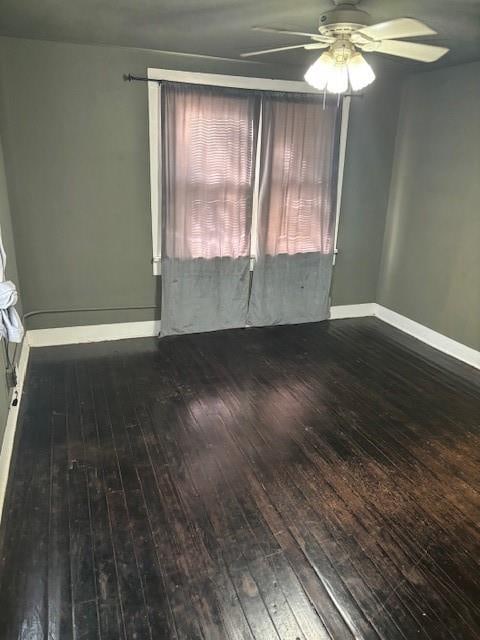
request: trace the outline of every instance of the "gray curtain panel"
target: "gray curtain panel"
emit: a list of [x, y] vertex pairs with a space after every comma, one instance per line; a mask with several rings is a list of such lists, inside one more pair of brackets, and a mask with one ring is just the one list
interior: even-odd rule
[[164, 83], [161, 90], [162, 136], [162, 302], [161, 335], [201, 332], [245, 326], [248, 306], [250, 239], [255, 154], [258, 129], [259, 96], [251, 92], [215, 87], [172, 83]]
[[258, 326], [311, 322], [326, 319], [329, 314], [329, 293], [332, 271], [336, 199], [338, 143], [339, 134], [340, 110], [336, 103], [328, 101], [325, 106], [318, 98], [294, 94], [266, 94], [262, 102], [262, 120], [257, 259], [253, 275], [247, 324]]

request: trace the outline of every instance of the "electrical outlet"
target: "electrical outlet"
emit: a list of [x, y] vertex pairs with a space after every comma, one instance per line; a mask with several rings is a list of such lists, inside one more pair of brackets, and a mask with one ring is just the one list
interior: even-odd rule
[[7, 386], [10, 389], [15, 388], [17, 385], [17, 372], [15, 367], [12, 368], [7, 370], [6, 374], [6, 378]]

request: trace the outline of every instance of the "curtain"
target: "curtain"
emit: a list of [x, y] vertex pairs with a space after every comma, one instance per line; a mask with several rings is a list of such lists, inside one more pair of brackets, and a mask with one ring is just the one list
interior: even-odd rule
[[214, 87], [171, 83], [164, 83], [161, 88], [162, 138], [162, 258], [161, 262], [162, 284], [161, 335], [199, 332], [245, 326], [248, 306], [250, 239], [254, 165], [258, 127], [259, 99], [257, 95], [247, 91]]
[[262, 121], [257, 261], [253, 275], [248, 318], [248, 324], [258, 326], [311, 322], [326, 319], [329, 313], [329, 294], [332, 271], [336, 199], [337, 169], [336, 163], [340, 120], [340, 108], [330, 100], [325, 106], [318, 98], [293, 94], [266, 94], [262, 103]]

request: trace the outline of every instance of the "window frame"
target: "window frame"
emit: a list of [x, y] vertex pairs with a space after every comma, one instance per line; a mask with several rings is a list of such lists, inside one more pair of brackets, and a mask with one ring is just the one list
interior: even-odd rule
[[[265, 91], [274, 91], [318, 94], [317, 90], [304, 82], [218, 74], [178, 71], [165, 69], [147, 68], [147, 79], [160, 82], [148, 82], [149, 155], [150, 159], [150, 203], [152, 222], [152, 264], [154, 276], [161, 275], [161, 188], [158, 178], [161, 167], [161, 124], [160, 104], [161, 80], [194, 84], [227, 87]], [[342, 107], [338, 167], [337, 196], [336, 205], [333, 264], [335, 264], [335, 257], [338, 252], [337, 245], [339, 224], [349, 116], [351, 97], [347, 96], [343, 99]], [[251, 237], [251, 262], [250, 267], [253, 271], [257, 249], [257, 236], [259, 185], [259, 164], [262, 117], [260, 116], [257, 145], [256, 168], [254, 182]]]

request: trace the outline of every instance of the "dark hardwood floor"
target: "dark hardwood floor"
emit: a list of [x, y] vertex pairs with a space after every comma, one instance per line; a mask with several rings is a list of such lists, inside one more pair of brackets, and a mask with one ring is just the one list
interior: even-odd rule
[[150, 339], [33, 350], [21, 413], [16, 453], [5, 509], [0, 567], [0, 638], [4, 640], [157, 640], [173, 638], [193, 640], [281, 639], [298, 640], [480, 639], [480, 374], [371, 318], [291, 327], [240, 330], [158, 340]]

